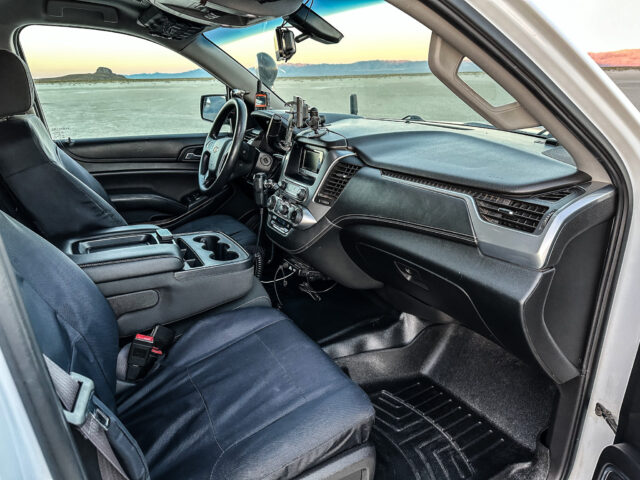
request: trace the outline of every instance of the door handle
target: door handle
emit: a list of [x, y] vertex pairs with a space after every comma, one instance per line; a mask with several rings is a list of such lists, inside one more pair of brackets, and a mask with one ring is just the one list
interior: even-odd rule
[[202, 156], [191, 152], [189, 152], [184, 156], [184, 160], [187, 161], [200, 161], [201, 157]]

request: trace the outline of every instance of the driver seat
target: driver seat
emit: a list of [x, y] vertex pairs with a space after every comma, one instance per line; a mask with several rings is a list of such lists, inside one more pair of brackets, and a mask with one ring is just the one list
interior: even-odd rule
[[[52, 139], [39, 117], [32, 113], [34, 94], [34, 86], [26, 64], [12, 52], [0, 49], [0, 175], [4, 188], [8, 189], [25, 221], [30, 221], [47, 239], [58, 239], [106, 228], [125, 226], [127, 222], [114, 207], [102, 185], [85, 169], [62, 150]], [[256, 235], [246, 225], [227, 215], [212, 215], [197, 219], [179, 226], [174, 232], [219, 231], [230, 236], [244, 247], [252, 251], [256, 241]]]

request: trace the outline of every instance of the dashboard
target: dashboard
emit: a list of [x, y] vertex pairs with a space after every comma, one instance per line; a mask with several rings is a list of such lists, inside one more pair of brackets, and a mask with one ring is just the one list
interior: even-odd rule
[[330, 120], [324, 133], [309, 129], [298, 132], [290, 150], [282, 158], [275, 180], [277, 188], [268, 201], [267, 235], [289, 255], [295, 255], [349, 288], [382, 290], [399, 309], [424, 317], [439, 311], [438, 320], [461, 322], [527, 361], [537, 364], [559, 384], [578, 375], [586, 343], [589, 325], [616, 202], [615, 187], [594, 180], [576, 168], [570, 156], [554, 142], [537, 137], [462, 125], [424, 124], [342, 117]]

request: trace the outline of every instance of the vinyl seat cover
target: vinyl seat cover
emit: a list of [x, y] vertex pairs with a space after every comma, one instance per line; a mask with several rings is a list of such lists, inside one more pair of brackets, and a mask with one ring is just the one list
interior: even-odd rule
[[215, 316], [205, 316], [185, 333], [145, 380], [118, 398], [115, 393], [118, 334], [114, 314], [98, 289], [74, 263], [52, 245], [5, 214], [0, 213], [0, 232], [15, 272], [21, 294], [35, 334], [43, 352], [67, 371], [76, 371], [94, 380], [97, 395], [124, 423], [143, 451], [153, 479], [289, 479], [337, 454], [367, 441], [373, 422], [374, 412], [366, 395], [309, 339], [284, 314], [269, 308], [242, 309]]

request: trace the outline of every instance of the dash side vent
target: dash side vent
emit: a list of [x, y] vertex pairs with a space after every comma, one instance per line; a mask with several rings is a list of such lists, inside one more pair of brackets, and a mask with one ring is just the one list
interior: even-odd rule
[[339, 162], [332, 169], [321, 188], [316, 197], [317, 202], [324, 205], [331, 206], [338, 198], [352, 177], [359, 171], [361, 167], [343, 162]]
[[390, 177], [469, 195], [474, 198], [479, 213], [482, 219], [488, 222], [529, 233], [535, 232], [549, 208], [546, 206], [505, 197], [465, 187], [450, 184], [412, 175], [383, 170], [382, 174]]
[[561, 200], [573, 193], [574, 193], [574, 189], [561, 189], [563, 190], [552, 191], [541, 194], [536, 197], [539, 199], [552, 202], [556, 202]]

